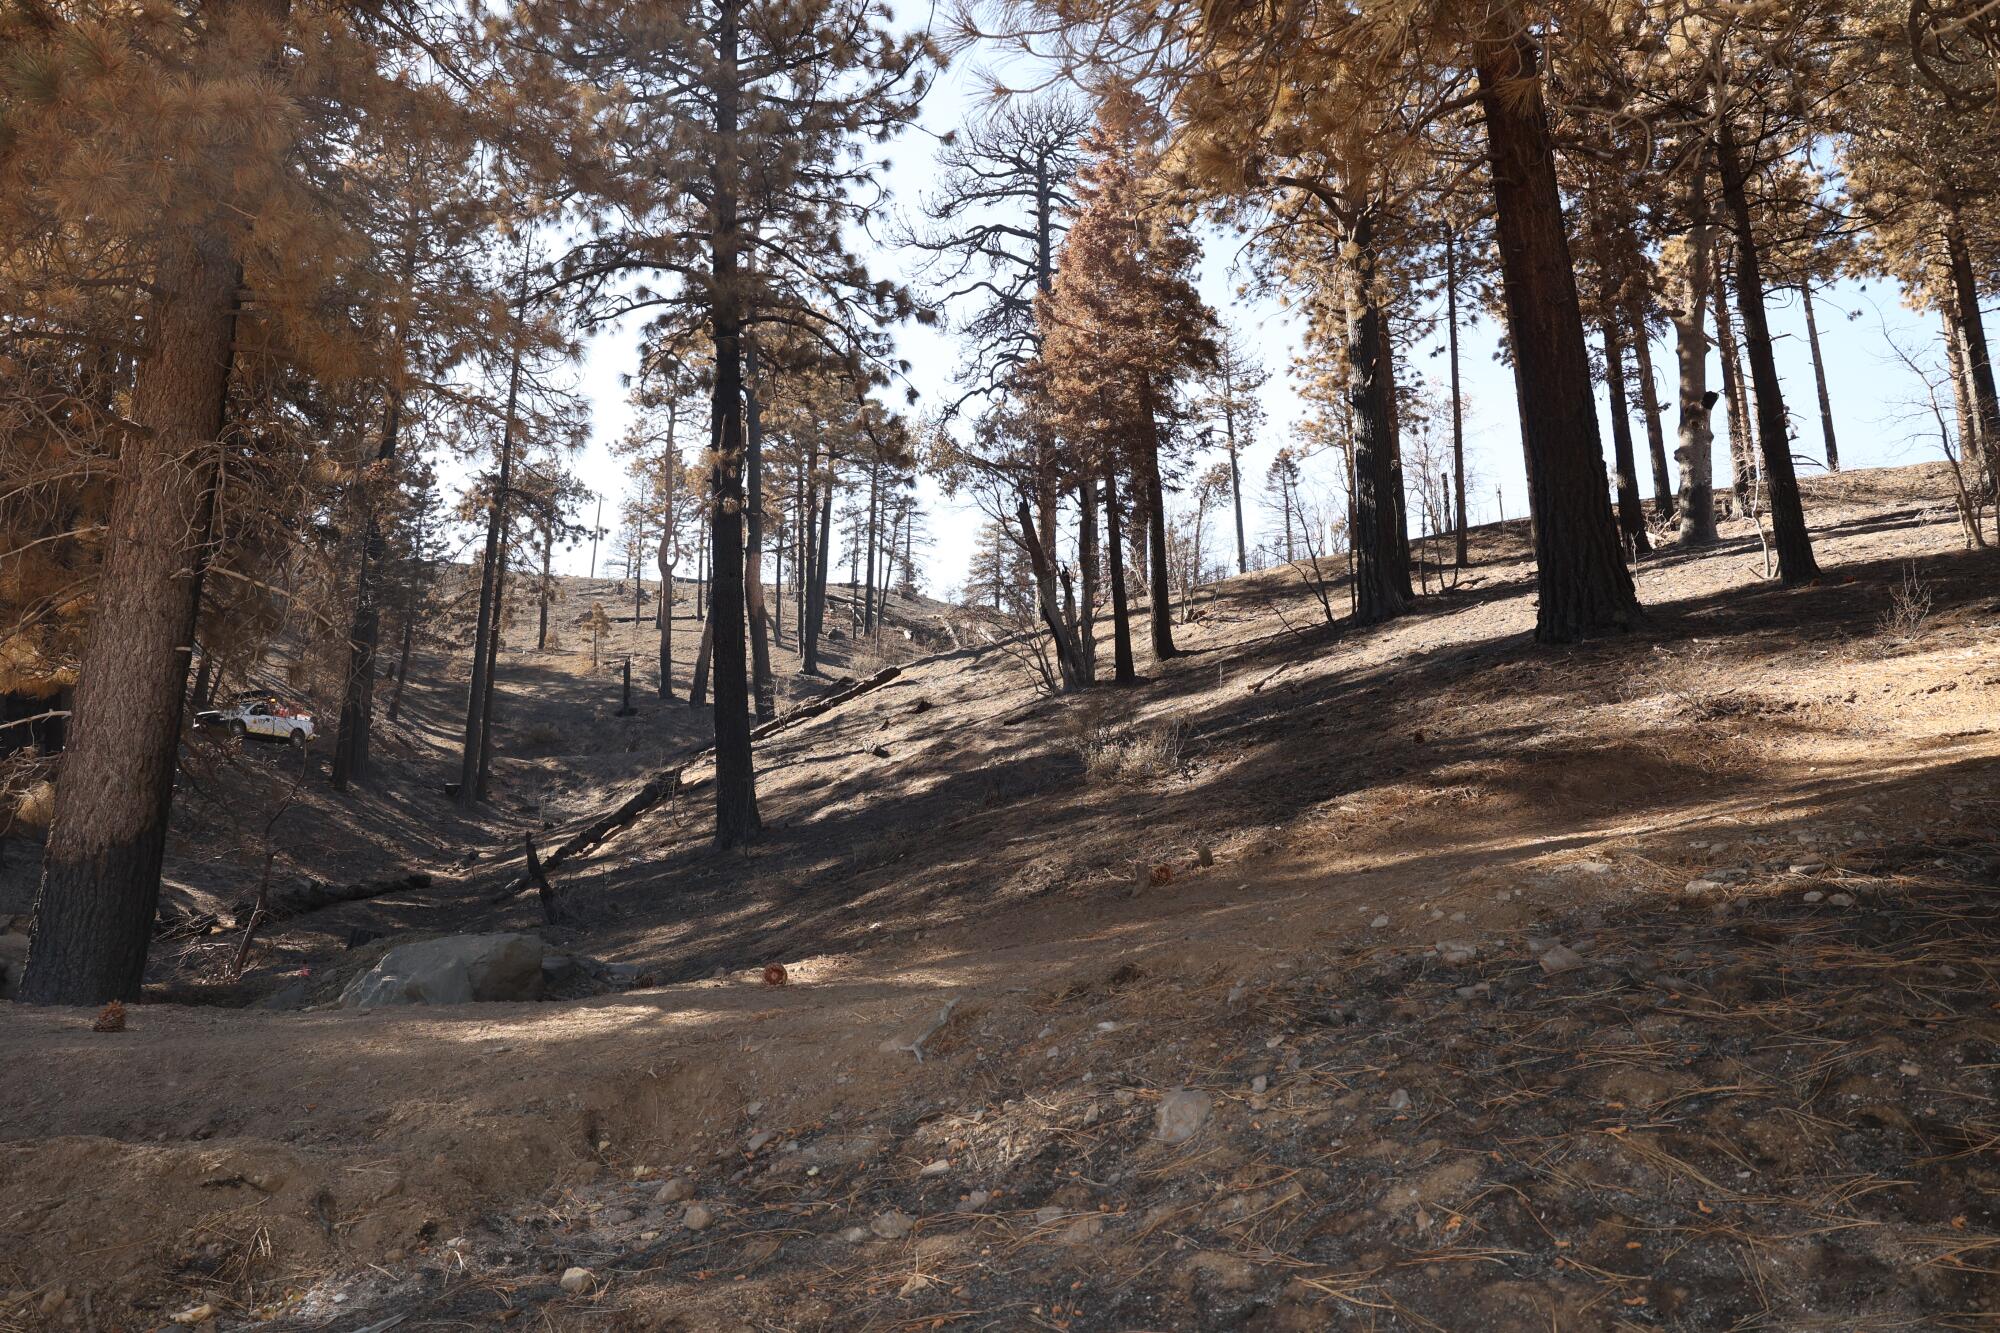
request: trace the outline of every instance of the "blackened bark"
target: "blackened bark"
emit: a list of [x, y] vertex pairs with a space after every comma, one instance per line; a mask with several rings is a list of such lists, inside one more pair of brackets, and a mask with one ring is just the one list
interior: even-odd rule
[[1605, 630], [1630, 628], [1640, 616], [1631, 578], [1620, 551], [1597, 430], [1593, 388], [1565, 222], [1556, 180], [1547, 112], [1539, 92], [1538, 52], [1513, 4], [1501, 4], [1476, 52], [1480, 101], [1485, 114], [1507, 314], [1520, 403], [1537, 561], [1537, 640], [1567, 643]]
[[[149, 356], [138, 364], [130, 415], [143, 427], [122, 442], [106, 542], [35, 908], [30, 950], [18, 998], [27, 1003], [84, 1005], [138, 1000], [153, 929], [203, 577], [210, 557], [241, 274], [229, 233], [235, 219], [219, 207], [210, 218], [166, 233], [156, 273]], [[211, 10], [218, 34], [241, 0], [216, 0]], [[282, 3], [258, 7], [282, 20]]]
[[1129, 610], [1124, 569], [1120, 507], [1115, 466], [1107, 465], [1104, 476], [1104, 500], [1106, 520], [1105, 545], [1108, 562], [1113, 623], [1114, 683], [1121, 685], [1135, 684], [1137, 680], [1131, 640]]
[[1171, 589], [1164, 507], [1164, 491], [1161, 472], [1161, 434], [1156, 413], [1152, 387], [1149, 382], [1142, 392], [1141, 406], [1146, 432], [1146, 445], [1138, 462], [1138, 470], [1145, 489], [1149, 535], [1148, 547], [1150, 596], [1149, 603], [1151, 644], [1155, 660], [1162, 662], [1179, 655], [1172, 636]]
[[753, 840], [761, 831], [751, 747], [750, 703], [745, 660], [744, 426], [743, 417], [741, 274], [736, 139], [740, 98], [736, 72], [740, 0], [722, 0], [716, 50], [724, 73], [717, 91], [716, 128], [720, 147], [711, 173], [713, 228], [712, 337], [714, 348], [711, 533], [713, 552], [710, 617], [714, 697], [716, 846], [728, 850]]
[[1747, 513], [1750, 505], [1750, 492], [1755, 473], [1741, 363], [1733, 318], [1729, 309], [1722, 263], [1719, 258], [1714, 266], [1712, 297], [1726, 418], [1730, 438], [1731, 482], [1738, 513]]
[[484, 677], [484, 701], [482, 709], [476, 782], [478, 800], [489, 799], [494, 740], [497, 692], [497, 663], [502, 637], [502, 627], [507, 587], [505, 565], [505, 554], [503, 549], [500, 567], [496, 573], [492, 627], [487, 643]]
[[414, 613], [407, 607], [403, 614], [400, 648], [394, 686], [386, 716], [391, 723], [398, 720], [407, 679], [410, 658], [413, 647], [414, 627]]
[[1799, 288], [1808, 335], [1809, 350], [1813, 368], [1821, 423], [1826, 465], [1829, 472], [1840, 471], [1837, 440], [1810, 282], [1802, 282]]
[[1955, 208], [1947, 216], [1947, 255], [1952, 281], [1958, 333], [1978, 431], [1978, 441], [1985, 456], [1983, 470], [1992, 484], [2000, 484], [2000, 391], [1996, 391], [1996, 378], [1979, 302], [1979, 292], [1964, 225]]
[[1650, 463], [1653, 474], [1656, 515], [1663, 522], [1677, 513], [1677, 489], [1669, 463], [1665, 445], [1662, 412], [1655, 381], [1650, 337], [1643, 310], [1633, 306], [1628, 312], [1639, 383], [1639, 400], [1647, 436]]
[[1087, 477], [1079, 485], [1078, 555], [1080, 588], [1077, 628], [1085, 685], [1094, 684], [1097, 658], [1095, 628], [1100, 570], [1100, 555], [1098, 517], [1098, 491], [1096, 479]]
[[1773, 537], [1781, 581], [1791, 586], [1817, 577], [1819, 573], [1806, 523], [1792, 459], [1787, 418], [1769, 330], [1759, 248], [1748, 198], [1745, 172], [1729, 119], [1724, 115], [1716, 147], [1725, 203], [1737, 242], [1736, 287], [1755, 397], [1759, 447], [1763, 464], [1766, 503], [1773, 522]]
[[707, 705], [711, 671], [714, 628], [711, 615], [702, 618], [703, 629], [692, 674], [688, 701], [691, 708], [699, 708]]
[[[1354, 563], [1354, 619], [1361, 624], [1378, 623], [1403, 614], [1408, 608], [1409, 575], [1406, 544], [1395, 532], [1401, 508], [1393, 459], [1391, 394], [1382, 347], [1386, 331], [1378, 296], [1373, 221], [1365, 212], [1353, 230], [1355, 272], [1351, 275], [1348, 313], [1348, 393], [1353, 420], [1351, 463], [1353, 485], [1350, 534]], [[1285, 487], [1288, 560], [1291, 546], [1290, 486]]]
[[1643, 505], [1636, 478], [1636, 461], [1629, 417], [1629, 400], [1624, 371], [1624, 348], [1619, 333], [1619, 322], [1615, 313], [1606, 315], [1602, 322], [1608, 398], [1613, 439], [1618, 515], [1621, 531], [1635, 553], [1645, 553], [1650, 549]]
[[760, 382], [757, 371], [757, 352], [754, 339], [746, 339], [744, 357], [750, 375], [746, 382], [747, 406], [747, 500], [745, 529], [747, 545], [744, 567], [745, 596], [749, 625], [755, 714], [760, 721], [775, 718], [775, 683], [770, 658], [770, 621], [762, 574], [763, 550], [762, 433]]
[[1452, 415], [1452, 436], [1456, 503], [1455, 526], [1455, 566], [1463, 570], [1469, 563], [1468, 550], [1469, 536], [1466, 497], [1466, 480], [1460, 352], [1458, 328], [1458, 281], [1455, 233], [1448, 232], [1446, 238], [1447, 275], [1446, 282], [1450, 394]]

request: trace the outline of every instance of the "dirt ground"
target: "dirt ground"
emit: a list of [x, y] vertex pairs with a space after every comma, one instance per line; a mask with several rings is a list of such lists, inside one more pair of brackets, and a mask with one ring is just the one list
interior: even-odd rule
[[[1823, 579], [1790, 591], [1763, 580], [1756, 536], [1738, 524], [1713, 551], [1641, 561], [1642, 631], [1570, 650], [1537, 648], [1523, 525], [1477, 533], [1473, 569], [1403, 622], [1366, 632], [1328, 625], [1300, 579], [1280, 570], [1205, 589], [1179, 633], [1186, 651], [1128, 694], [1041, 698], [1016, 650], [976, 637], [760, 750], [765, 839], [746, 855], [711, 851], [699, 790], [658, 808], [556, 874], [572, 923], [544, 929], [533, 896], [496, 903], [525, 829], [558, 840], [705, 736], [685, 705], [650, 700], [637, 722], [595, 712], [602, 676], [513, 669], [498, 809], [460, 824], [437, 788], [443, 745], [392, 760], [382, 787], [345, 799], [308, 784], [335, 859], [438, 870], [432, 887], [326, 910], [272, 932], [246, 988], [212, 984], [229, 933], [185, 938], [123, 1034], [96, 1034], [79, 1011], [0, 1012], [0, 1159], [0, 1328], [259, 1328], [859, 1329], [1968, 1329], [2000, 1326], [2000, 991], [1994, 986], [2000, 882], [2000, 555], [1964, 550], [1939, 468], [1827, 478], [1808, 490]], [[522, 929], [643, 973], [657, 984], [573, 1001], [356, 1012], [225, 1008], [290, 982], [319, 1002], [390, 943], [424, 931]], [[438, 671], [415, 714], [443, 736], [454, 680]], [[181, 861], [189, 894], [228, 895]]]

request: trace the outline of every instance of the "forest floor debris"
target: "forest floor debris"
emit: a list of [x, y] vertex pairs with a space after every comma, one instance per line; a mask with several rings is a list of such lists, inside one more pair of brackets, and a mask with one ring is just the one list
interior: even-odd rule
[[[1825, 581], [1789, 592], [1753, 579], [1743, 532], [1711, 554], [1641, 564], [1647, 632], [1563, 652], [1534, 649], [1519, 527], [1480, 534], [1478, 587], [1380, 632], [1293, 634], [1278, 613], [1307, 595], [1277, 575], [1219, 585], [1180, 662], [1129, 696], [1135, 726], [1180, 725], [1179, 770], [1092, 781], [1060, 703], [1027, 714], [1019, 671], [997, 655], [921, 669], [881, 692], [896, 707], [826, 714], [765, 751], [768, 842], [746, 857], [713, 855], [692, 811], [656, 809], [566, 868], [580, 918], [549, 943], [649, 971], [666, 985], [557, 1003], [290, 1014], [164, 1002], [132, 1007], [124, 1034], [92, 1038], [88, 1014], [10, 1009], [0, 1016], [0, 1061], [35, 1075], [0, 1086], [0, 1328], [149, 1328], [208, 1304], [220, 1330], [480, 1327], [946, 1329], [1987, 1328], [2000, 1318], [2000, 963], [2000, 697], [1992, 555], [1959, 552], [1956, 525], [1922, 518], [1932, 471], [1848, 475], [1812, 489]], [[390, 946], [338, 944], [355, 925], [414, 931], [524, 929], [533, 903], [488, 901], [517, 871], [512, 829], [477, 869], [400, 900], [344, 904], [284, 926], [269, 946], [331, 988]], [[1883, 599], [1918, 559], [1933, 606], [1914, 639], [1881, 640]], [[1186, 1138], [1161, 1134], [1168, 1107], [1204, 1106]], [[1166, 865], [1172, 881], [1133, 889], [1133, 867]]]

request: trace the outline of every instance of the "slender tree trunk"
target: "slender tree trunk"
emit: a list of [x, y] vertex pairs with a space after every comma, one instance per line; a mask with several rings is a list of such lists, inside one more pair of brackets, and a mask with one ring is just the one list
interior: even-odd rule
[[1733, 223], [1737, 252], [1737, 289], [1757, 407], [1758, 433], [1764, 471], [1766, 500], [1772, 517], [1780, 578], [1790, 586], [1819, 576], [1792, 461], [1787, 419], [1769, 331], [1759, 250], [1747, 194], [1744, 170], [1727, 115], [1722, 118], [1717, 152], [1724, 199]]
[[1678, 309], [1674, 311], [1678, 381], [1678, 419], [1676, 453], [1682, 487], [1679, 504], [1681, 545], [1695, 548], [1717, 541], [1713, 488], [1713, 444], [1712, 409], [1716, 396], [1707, 389], [1707, 362], [1709, 342], [1704, 333], [1704, 313], [1711, 293], [1712, 231], [1708, 219], [1706, 159], [1696, 165], [1688, 194], [1690, 216], [1684, 282]]
[[816, 674], [818, 670], [818, 646], [823, 629], [831, 556], [831, 533], [837, 478], [834, 472], [834, 460], [830, 455], [827, 461], [828, 467], [818, 520], [818, 549], [811, 589], [808, 594], [808, 614], [803, 669], [806, 674]]
[[797, 646], [802, 659], [805, 651], [805, 639], [808, 626], [807, 601], [813, 575], [813, 560], [816, 507], [808, 477], [817, 457], [815, 450], [801, 459], [795, 486], [795, 520], [793, 525], [796, 536], [794, 592]]
[[741, 338], [743, 317], [737, 290], [742, 241], [738, 212], [739, 164], [736, 147], [739, 90], [737, 80], [739, 0], [721, 0], [716, 50], [723, 73], [715, 107], [718, 149], [711, 175], [713, 230], [712, 324], [714, 351], [711, 625], [714, 696], [716, 846], [728, 850], [753, 840], [762, 829], [756, 800], [745, 655], [744, 430]]
[[1456, 508], [1455, 521], [1455, 566], [1463, 570], [1469, 563], [1469, 534], [1466, 495], [1466, 478], [1458, 310], [1458, 284], [1456, 234], [1448, 232], [1446, 238], [1447, 274], [1446, 285], [1449, 371]]
[[1963, 334], [1958, 318], [1955, 298], [1947, 291], [1939, 300], [1948, 371], [1953, 393], [1956, 429], [1961, 459], [1972, 462], [1979, 475], [1986, 476], [1984, 459], [1988, 456], [1980, 438], [1970, 384], [1969, 358], [1966, 354]]
[[1495, 5], [1487, 38], [1476, 48], [1480, 99], [1486, 118], [1505, 297], [1520, 405], [1537, 561], [1538, 608], [1536, 638], [1544, 642], [1571, 642], [1597, 632], [1632, 626], [1640, 613], [1611, 512], [1574, 271], [1555, 173], [1547, 112], [1541, 96], [1537, 51], [1514, 4]]
[[875, 626], [875, 609], [874, 596], [877, 572], [877, 559], [879, 544], [880, 484], [880, 459], [870, 461], [868, 500], [863, 536], [866, 547], [865, 580], [862, 587], [861, 630], [864, 636], [873, 634]]
[[487, 703], [491, 696], [488, 684], [492, 639], [496, 633], [501, 567], [505, 557], [503, 540], [511, 491], [514, 444], [522, 369], [521, 326], [524, 320], [528, 266], [524, 255], [520, 275], [520, 293], [516, 298], [509, 380], [495, 493], [491, 496], [481, 573], [481, 587], [476, 621], [472, 671], [460, 766], [459, 805], [469, 808], [479, 797], [480, 756], [483, 750]]
[[1607, 387], [1613, 443], [1620, 529], [1635, 554], [1650, 551], [1644, 509], [1636, 477], [1636, 461], [1629, 417], [1629, 398], [1624, 371], [1624, 352], [1617, 313], [1606, 313], [1602, 321]]
[[1096, 684], [1095, 670], [1097, 662], [1095, 627], [1100, 570], [1100, 550], [1098, 520], [1098, 485], [1095, 478], [1085, 477], [1079, 487], [1078, 547], [1079, 587], [1078, 637], [1084, 668], [1084, 685]]
[[713, 616], [703, 617], [703, 629], [698, 644], [697, 656], [692, 675], [689, 696], [690, 708], [699, 708], [708, 705], [708, 690], [711, 673], [714, 637]]
[[[1373, 218], [1364, 210], [1352, 233], [1354, 272], [1350, 275], [1347, 313], [1348, 397], [1352, 412], [1350, 545], [1354, 556], [1354, 620], [1361, 624], [1379, 623], [1403, 614], [1408, 608], [1407, 548], [1396, 532], [1400, 505], [1393, 459], [1391, 393], [1382, 346], [1387, 331], [1378, 300]], [[1290, 485], [1284, 486], [1288, 563], [1292, 558]]]
[[770, 656], [771, 626], [762, 574], [764, 539], [763, 524], [761, 381], [758, 371], [758, 353], [754, 336], [745, 339], [747, 418], [747, 494], [744, 526], [747, 544], [744, 565], [745, 600], [748, 614], [755, 716], [761, 721], [776, 717], [775, 681]]
[[[1386, 440], [1391, 479], [1389, 492], [1394, 501], [1394, 515], [1390, 528], [1398, 550], [1394, 567], [1400, 582], [1398, 590], [1406, 607], [1415, 597], [1411, 576], [1413, 561], [1408, 518], [1408, 490], [1401, 451], [1398, 385], [1390, 314], [1386, 307], [1378, 307], [1381, 323], [1377, 345], [1380, 358], [1380, 377], [1386, 402]], [[1303, 530], [1307, 522], [1302, 505], [1295, 504]]]
[[781, 501], [779, 531], [774, 535], [773, 548], [773, 577], [770, 595], [770, 603], [772, 614], [772, 645], [776, 648], [782, 648], [784, 593], [784, 563], [789, 534], [785, 531]]
[[1837, 442], [1810, 281], [1800, 283], [1801, 300], [1808, 334], [1808, 342], [1815, 380], [1825, 453], [1825, 461], [1828, 472], [1840, 472]]
[[1147, 442], [1138, 466], [1147, 501], [1149, 532], [1149, 602], [1151, 643], [1155, 660], [1162, 662], [1180, 654], [1173, 641], [1171, 611], [1171, 588], [1164, 508], [1164, 492], [1160, 463], [1161, 440], [1152, 387], [1149, 382], [1142, 390], [1140, 409], [1145, 419]]
[[1984, 471], [1991, 484], [2000, 484], [2000, 391], [1996, 391], [1996, 378], [1979, 301], [1979, 291], [1963, 222], [1955, 208], [1947, 214], [1947, 253], [1971, 399], [1978, 428], [1978, 442], [1985, 459]]
[[485, 696], [482, 710], [476, 783], [478, 799], [489, 799], [497, 699], [497, 662], [503, 634], [503, 617], [507, 588], [504, 549], [500, 568], [496, 578], [492, 632], [489, 636], [484, 677]]
[[1742, 366], [1735, 334], [1734, 319], [1729, 309], [1722, 267], [1719, 261], [1714, 267], [1712, 296], [1727, 423], [1730, 437], [1732, 484], [1738, 512], [1748, 514], [1750, 506], [1750, 491], [1755, 471], [1749, 430], [1747, 403], [1744, 395]]
[[1115, 465], [1107, 463], [1104, 478], [1104, 499], [1106, 520], [1105, 546], [1108, 559], [1113, 622], [1114, 684], [1133, 685], [1137, 680], [1131, 640], [1129, 612], [1124, 567], [1120, 508]]
[[[153, 928], [203, 576], [210, 558], [241, 273], [223, 209], [204, 222], [165, 234], [149, 340], [153, 352], [138, 364], [130, 413], [143, 428], [122, 441], [103, 558], [36, 903], [30, 954], [18, 998], [29, 1003], [75, 1005], [138, 1000]], [[216, 0], [212, 21], [220, 28], [241, 5], [234, 0]]]
[[401, 630], [401, 641], [395, 680], [386, 716], [390, 723], [398, 721], [407, 678], [410, 659], [413, 648], [414, 626], [414, 614], [406, 607]]
[[553, 534], [546, 526], [542, 531], [541, 568], [537, 597], [538, 619], [536, 648], [538, 652], [546, 651], [550, 607], [552, 599], [552, 556]]
[[1640, 405], [1644, 420], [1654, 485], [1654, 501], [1657, 515], [1663, 522], [1677, 512], [1676, 487], [1665, 447], [1662, 411], [1656, 385], [1650, 335], [1643, 309], [1635, 305], [1627, 309], [1635, 354], [1640, 394]]
[[[330, 766], [330, 785], [337, 791], [347, 791], [350, 782], [366, 775], [375, 657], [380, 630], [380, 567], [386, 553], [386, 541], [372, 496], [368, 493], [369, 481], [365, 476], [357, 485], [362, 530], [353, 613], [350, 623], [348, 660], [343, 683], [343, 696]], [[375, 458], [376, 464], [385, 464], [395, 458], [402, 412], [401, 399], [392, 392]]]

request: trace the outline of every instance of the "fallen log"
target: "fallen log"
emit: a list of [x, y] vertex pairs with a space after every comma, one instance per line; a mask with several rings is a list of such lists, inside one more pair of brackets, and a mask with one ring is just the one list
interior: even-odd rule
[[[306, 877], [270, 887], [261, 905], [263, 921], [284, 920], [347, 902], [362, 901], [397, 892], [426, 888], [433, 884], [432, 876], [425, 872], [412, 872], [404, 876], [338, 885]], [[245, 925], [259, 904], [246, 900], [233, 905], [237, 926]]]
[[[575, 856], [585, 854], [657, 806], [696, 784], [683, 778], [689, 769], [715, 755], [712, 745], [690, 755], [673, 767], [659, 771], [624, 802], [560, 844], [538, 867], [543, 875]], [[751, 730], [752, 741], [764, 740], [823, 715], [856, 698], [886, 686], [902, 675], [905, 668], [893, 665], [863, 681], [787, 713]], [[507, 902], [535, 884], [530, 874], [523, 874], [489, 899], [493, 903]]]

